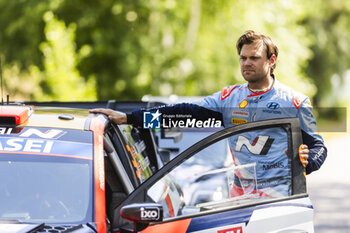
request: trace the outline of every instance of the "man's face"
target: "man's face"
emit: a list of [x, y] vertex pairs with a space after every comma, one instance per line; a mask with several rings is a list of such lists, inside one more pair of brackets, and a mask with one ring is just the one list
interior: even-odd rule
[[[267, 54], [262, 41], [258, 41], [251, 44], [244, 44], [241, 50], [240, 55], [240, 66], [242, 75], [249, 84], [260, 83], [264, 82], [269, 80], [270, 72], [271, 68], [275, 61], [275, 57], [273, 54], [270, 59], [267, 58]], [[260, 87], [255, 87], [258, 88]]]

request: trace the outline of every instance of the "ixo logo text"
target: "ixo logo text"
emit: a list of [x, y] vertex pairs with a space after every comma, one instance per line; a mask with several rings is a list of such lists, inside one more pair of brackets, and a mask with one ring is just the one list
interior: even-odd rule
[[159, 218], [159, 209], [149, 209], [141, 208], [141, 219], [145, 220], [146, 219], [158, 220]]

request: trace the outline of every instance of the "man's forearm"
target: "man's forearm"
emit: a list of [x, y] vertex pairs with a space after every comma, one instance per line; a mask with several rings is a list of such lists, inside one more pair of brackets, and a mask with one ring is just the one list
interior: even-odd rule
[[327, 156], [327, 149], [322, 141], [311, 136], [303, 131], [302, 132], [303, 142], [308, 146], [309, 152], [308, 164], [306, 167], [306, 174], [309, 174], [319, 169], [324, 162]]
[[[195, 119], [204, 121], [210, 118], [214, 118], [215, 120], [219, 120], [223, 122], [222, 114], [197, 105], [190, 103], [179, 103], [181, 104], [170, 105], [166, 105], [157, 107], [150, 109], [135, 110], [131, 114], [127, 114], [127, 123], [139, 127], [143, 127], [143, 113], [146, 111], [158, 111], [164, 115], [173, 115], [177, 116], [181, 115], [185, 116], [190, 115], [190, 117]], [[186, 117], [177, 117], [173, 120], [182, 120], [187, 119]]]

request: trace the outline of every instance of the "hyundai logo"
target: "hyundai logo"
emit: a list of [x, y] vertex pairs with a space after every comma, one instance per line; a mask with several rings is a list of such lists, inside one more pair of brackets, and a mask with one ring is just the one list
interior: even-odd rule
[[281, 106], [277, 103], [275, 102], [270, 102], [267, 104], [267, 108], [272, 109], [277, 109]]

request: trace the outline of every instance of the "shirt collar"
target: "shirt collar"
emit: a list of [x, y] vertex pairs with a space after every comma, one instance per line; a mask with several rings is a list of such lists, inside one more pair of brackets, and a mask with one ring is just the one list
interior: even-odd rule
[[263, 92], [259, 92], [259, 93], [253, 91], [248, 88], [248, 84], [247, 83], [247, 87], [249, 94], [247, 95], [248, 99], [250, 97], [256, 97], [261, 96], [260, 99], [263, 96], [270, 94], [272, 94], [274, 92], [277, 81], [274, 75], [272, 73], [273, 82], [270, 88], [267, 90]]

